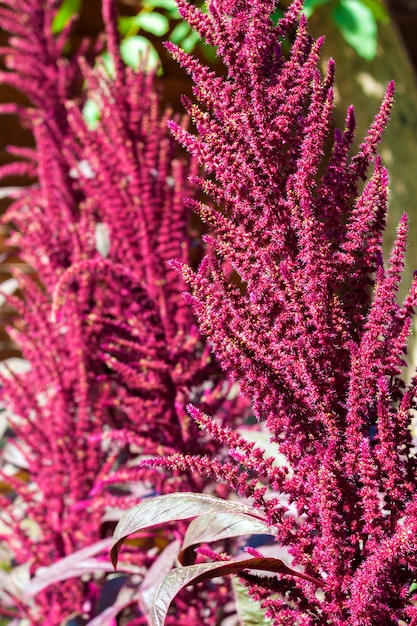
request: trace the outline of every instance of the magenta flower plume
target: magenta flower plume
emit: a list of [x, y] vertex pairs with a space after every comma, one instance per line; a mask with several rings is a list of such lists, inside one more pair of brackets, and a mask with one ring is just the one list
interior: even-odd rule
[[[27, 589], [7, 588], [6, 610], [34, 625], [61, 626], [72, 616], [83, 623], [110, 609], [115, 584], [107, 575], [112, 569], [103, 540], [122, 510], [144, 495], [184, 490], [199, 491], [209, 484], [197, 476], [162, 477], [156, 469], [138, 469], [131, 464], [134, 457], [168, 453], [215, 453], [218, 447], [207, 437], [196, 438], [199, 430], [184, 408], [189, 401], [201, 402], [205, 410], [226, 424], [240, 417], [247, 402], [236, 398], [210, 355], [189, 308], [182, 297], [186, 282], [167, 262], [172, 258], [189, 263], [191, 243], [190, 210], [183, 199], [192, 192], [187, 179], [197, 173], [196, 159], [185, 159], [166, 127], [172, 111], [161, 111], [153, 74], [127, 68], [121, 60], [114, 7], [110, 0], [102, 2], [108, 47], [115, 68], [110, 75], [100, 59], [90, 59], [85, 45], [67, 62], [64, 54], [67, 31], [56, 37], [51, 29], [57, 3], [34, 0], [27, 2], [1, 2], [0, 25], [13, 35], [3, 52], [9, 69], [0, 79], [24, 92], [32, 102], [28, 108], [4, 107], [3, 111], [16, 114], [34, 132], [35, 150], [10, 149], [20, 160], [0, 171], [0, 177], [27, 172], [37, 180], [18, 194], [5, 218], [13, 223], [12, 243], [20, 248], [21, 257], [35, 269], [36, 279], [18, 277], [23, 298], [9, 298], [19, 316], [11, 333], [31, 367], [26, 373], [2, 377], [2, 401], [7, 407], [11, 441], [1, 460], [0, 476], [10, 487], [10, 497], [1, 497], [1, 539], [9, 551], [11, 565], [22, 565], [28, 577]], [[112, 609], [114, 618], [122, 611], [131, 624], [145, 624], [147, 618], [130, 588], [129, 574], [144, 576], [156, 557], [146, 542], [141, 556], [125, 554], [123, 600]], [[194, 624], [192, 615], [204, 604], [192, 591], [187, 602], [178, 606], [178, 617]], [[100, 110], [96, 128], [88, 126], [82, 113], [86, 100], [94, 100]], [[85, 550], [94, 558], [84, 570]], [[186, 129], [187, 119], [177, 119], [178, 126]], [[71, 567], [63, 560], [73, 555]]]
[[[392, 257], [384, 265], [381, 246], [388, 195], [388, 176], [376, 152], [393, 104], [394, 84], [389, 84], [382, 106], [356, 156], [350, 153], [355, 125], [353, 107], [348, 110], [344, 132], [335, 130], [329, 160], [323, 157], [332, 127], [334, 64], [332, 60], [323, 79], [318, 68], [322, 40], [311, 39], [297, 1], [275, 27], [270, 17], [276, 4], [271, 0], [212, 0], [204, 14], [184, 0], [178, 2], [181, 15], [210, 42], [216, 45], [227, 72], [219, 77], [193, 57], [169, 43], [167, 47], [192, 77], [197, 105], [183, 99], [197, 130], [196, 136], [173, 121], [170, 130], [206, 170], [207, 180], [193, 179], [215, 204], [192, 203], [209, 228], [208, 251], [197, 272], [184, 264], [180, 270], [193, 291], [189, 301], [223, 368], [252, 401], [257, 418], [264, 421], [277, 450], [285, 456], [287, 468], [276, 468], [273, 456], [264, 454], [193, 408], [190, 413], [214, 438], [229, 446], [231, 461], [177, 455], [161, 462], [168, 467], [217, 476], [264, 510], [281, 544], [287, 547], [295, 565], [322, 582], [323, 593], [304, 580], [279, 576], [274, 584], [249, 577], [251, 594], [262, 602], [273, 624], [376, 626], [411, 623], [416, 619], [415, 598], [409, 588], [417, 576], [416, 509], [417, 467], [409, 428], [415, 403], [416, 379], [407, 388], [401, 377], [410, 323], [416, 302], [416, 280], [402, 306], [396, 300], [406, 245], [407, 219], [402, 217]], [[288, 56], [281, 39], [298, 28]], [[288, 511], [288, 502], [296, 507], [296, 514]]]

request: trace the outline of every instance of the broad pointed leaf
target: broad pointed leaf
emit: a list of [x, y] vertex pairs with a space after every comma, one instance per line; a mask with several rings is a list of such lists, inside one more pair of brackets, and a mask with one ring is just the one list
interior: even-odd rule
[[136, 26], [140, 28], [157, 36], [163, 36], [169, 29], [169, 22], [166, 16], [156, 12], [151, 12], [147, 13], [140, 13], [134, 17], [133, 22]]
[[313, 583], [318, 586], [322, 586], [322, 582], [307, 575], [293, 570], [285, 565], [282, 561], [272, 558], [252, 558], [238, 561], [218, 563], [220, 562], [201, 564], [177, 568], [168, 573], [157, 590], [151, 612], [151, 626], [164, 626], [165, 621], [171, 602], [182, 588], [209, 579], [232, 574], [236, 574], [245, 570], [254, 570], [279, 573], [298, 577]]
[[145, 616], [148, 617], [151, 609], [153, 599], [158, 588], [166, 574], [171, 570], [179, 553], [180, 546], [180, 542], [176, 540], [168, 545], [161, 553], [153, 563], [146, 574], [139, 589], [139, 601], [141, 609]]
[[182, 42], [184, 38], [188, 36], [191, 31], [191, 30], [189, 26], [186, 22], [180, 22], [173, 30], [170, 35], [170, 40], [175, 43], [178, 44]]
[[199, 516], [191, 522], [185, 535], [179, 560], [182, 562], [181, 557], [184, 551], [191, 546], [200, 543], [208, 543], [222, 540], [227, 538], [245, 535], [274, 535], [274, 530], [263, 521], [243, 513], [229, 512], [217, 512]]
[[335, 8], [333, 15], [333, 19], [347, 43], [354, 48], [358, 55], [368, 60], [374, 59], [377, 49], [377, 26], [374, 15], [370, 9], [358, 0], [341, 0]]
[[[34, 596], [40, 591], [53, 583], [73, 577], [80, 576], [86, 572], [86, 568], [90, 572], [98, 568], [98, 561], [94, 558], [94, 564], [91, 557], [108, 549], [111, 543], [111, 539], [107, 538], [80, 550], [58, 561], [47, 567], [42, 567], [37, 570], [34, 576], [27, 585], [25, 591], [25, 596], [29, 598]], [[109, 569], [109, 563], [102, 562], [106, 569]]]
[[[42, 568], [42, 572], [34, 577], [29, 583], [25, 592], [25, 597], [32, 597], [52, 584], [58, 582], [66, 580], [70, 578], [78, 578], [87, 574], [94, 574], [100, 572], [113, 572], [112, 563], [95, 558], [89, 558], [70, 568], [64, 567], [61, 562], [46, 568]], [[131, 573], [137, 573], [140, 571], [137, 567], [128, 565], [128, 568]], [[54, 567], [58, 565], [61, 567]]]
[[143, 7], [146, 9], [154, 9], [158, 7], [164, 9], [169, 15], [171, 19], [180, 19], [180, 15], [178, 11], [176, 1], [174, 0], [143, 0]]
[[[149, 40], [142, 36], [136, 35], [123, 40], [120, 46], [120, 52], [123, 60], [126, 64], [134, 69], [138, 69], [141, 65], [141, 69], [146, 72], [153, 72], [159, 67], [159, 57], [155, 48]], [[140, 64], [142, 59], [146, 60], [146, 67]]]
[[173, 521], [189, 519], [206, 513], [235, 512], [240, 512], [251, 516], [256, 519], [263, 519], [257, 511], [246, 505], [238, 502], [227, 501], [208, 494], [200, 494], [184, 492], [159, 496], [145, 501], [130, 509], [123, 514], [116, 527], [113, 536], [113, 544], [111, 550], [112, 563], [116, 566], [121, 545], [129, 535], [145, 528]]
[[190, 52], [195, 48], [196, 44], [200, 41], [200, 37], [198, 33], [194, 31], [192, 32], [182, 40], [181, 45], [184, 51], [189, 52]]

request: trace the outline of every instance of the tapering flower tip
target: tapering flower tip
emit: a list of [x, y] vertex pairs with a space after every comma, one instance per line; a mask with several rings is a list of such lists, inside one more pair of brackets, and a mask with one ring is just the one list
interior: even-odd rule
[[349, 105], [347, 109], [347, 112], [345, 122], [345, 133], [353, 137], [354, 132], [356, 127], [356, 124], [355, 109], [353, 105]]
[[167, 50], [173, 57], [176, 61], [180, 50], [179, 46], [170, 41], [165, 41], [164, 40], [163, 45]]
[[404, 268], [404, 262], [406, 253], [409, 224], [407, 213], [404, 213], [399, 222], [397, 228], [397, 236], [395, 242], [395, 244], [389, 259], [390, 265], [390, 273], [397, 276], [397, 281], [400, 281], [400, 275]]
[[186, 112], [191, 116], [192, 116], [193, 107], [194, 107], [193, 103], [189, 97], [187, 95], [183, 94], [180, 99], [183, 106]]
[[405, 253], [407, 242], [408, 233], [409, 227], [409, 221], [407, 213], [403, 213], [400, 219], [397, 227], [397, 231], [396, 246], [397, 251], [400, 255]]
[[406, 254], [408, 241], [409, 223], [408, 216], [404, 212], [399, 222], [397, 228], [397, 235], [392, 253], [390, 259], [392, 271], [397, 270], [400, 274], [404, 268]]
[[26, 109], [22, 106], [14, 103], [4, 103], [0, 105], [0, 114], [3, 115], [21, 115], [27, 113]]
[[186, 196], [183, 201], [184, 206], [187, 208], [191, 209], [197, 213], [201, 203], [193, 198], [188, 197], [190, 196]]
[[177, 0], [177, 5], [178, 11], [183, 19], [188, 22], [192, 29], [198, 32], [202, 38], [204, 38], [208, 44], [216, 45], [214, 30], [211, 21], [211, 17], [209, 13], [204, 13], [197, 7], [191, 4], [186, 0]]
[[118, 21], [117, 9], [115, 0], [103, 0], [102, 5], [102, 13], [105, 26], [108, 50], [114, 64], [115, 70], [115, 78], [116, 82], [123, 81], [125, 74], [126, 67], [122, 59], [120, 49], [120, 35], [117, 27]]
[[390, 100], [391, 106], [392, 107], [394, 97], [395, 93], [395, 82], [396, 81], [392, 80], [388, 83], [386, 91], [385, 98]]
[[103, 19], [107, 29], [107, 36], [111, 35], [112, 43], [119, 38], [118, 33], [117, 26], [117, 18], [116, 5], [114, 0], [102, 0], [102, 9]]
[[176, 271], [181, 272], [185, 264], [181, 262], [176, 259], [171, 259], [167, 261], [167, 265], [171, 268], [175, 269]]
[[167, 121], [167, 128], [173, 133], [175, 133], [183, 129], [173, 120], [172, 119]]
[[186, 283], [190, 283], [192, 281], [194, 274], [191, 268], [187, 264], [177, 260], [178, 259], [170, 259], [167, 263], [168, 266], [178, 272]]
[[203, 236], [202, 234], [202, 241], [208, 246], [213, 246], [216, 244], [216, 240], [213, 236], [208, 234], [204, 234]]
[[200, 152], [198, 142], [195, 136], [185, 130], [174, 121], [170, 119], [167, 123], [167, 126], [170, 131], [175, 139], [179, 143], [188, 151], [194, 156], [198, 156]]
[[398, 232], [399, 233], [404, 231], [407, 237], [409, 226], [409, 219], [407, 213], [404, 212], [401, 217], [397, 228]]
[[395, 81], [393, 80], [388, 83], [388, 84], [380, 110], [375, 119], [377, 121], [381, 124], [384, 131], [389, 121], [391, 112], [393, 107], [395, 94]]
[[186, 410], [188, 413], [192, 418], [197, 425], [202, 429], [207, 418], [199, 409], [192, 404], [191, 403], [186, 405]]
[[395, 87], [395, 82], [391, 81], [388, 85], [382, 102], [379, 110], [373, 121], [366, 139], [366, 143], [368, 144], [368, 149], [369, 153], [375, 153], [377, 145], [381, 140], [389, 121], [392, 108], [394, 103]]
[[205, 182], [203, 178], [200, 177], [195, 175], [192, 175], [188, 177], [188, 181], [189, 181], [191, 185], [196, 186], [200, 188], [203, 188], [204, 182]]
[[[298, 32], [306, 33], [308, 37], [307, 25], [308, 21], [306, 15], [302, 12], [298, 20]], [[324, 36], [321, 36], [320, 39], [324, 40]]]
[[288, 8], [284, 15], [279, 21], [277, 25], [277, 29], [279, 34], [283, 37], [287, 37], [292, 28], [296, 25], [298, 21], [304, 5], [304, 0], [294, 0], [292, 4]]
[[[325, 87], [328, 88], [332, 87], [334, 85], [335, 79], [336, 68], [336, 64], [333, 58], [330, 58], [327, 65], [327, 73], [325, 83]], [[316, 41], [321, 44], [320, 45], [320, 50], [323, 45], [324, 45], [325, 39], [325, 37], [321, 37]]]

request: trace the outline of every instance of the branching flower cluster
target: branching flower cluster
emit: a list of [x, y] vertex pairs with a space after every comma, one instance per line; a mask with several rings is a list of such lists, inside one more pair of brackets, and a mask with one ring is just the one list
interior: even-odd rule
[[[10, 551], [10, 566], [22, 566], [25, 578], [19, 591], [9, 577], [0, 578], [2, 611], [35, 624], [59, 626], [75, 615], [84, 624], [105, 609], [114, 617], [126, 607], [132, 624], [147, 624], [132, 590], [125, 589], [123, 598], [112, 607], [110, 600], [132, 573], [142, 578], [156, 557], [145, 546], [140, 557], [125, 555], [123, 578], [109, 580], [108, 535], [121, 510], [147, 494], [203, 489], [207, 481], [184, 474], [169, 478], [152, 469], [138, 469], [131, 464], [136, 456], [196, 451], [214, 455], [218, 446], [208, 438], [197, 437], [198, 429], [185, 410], [186, 403], [196, 399], [227, 424], [242, 413], [243, 401], [235, 398], [205, 346], [192, 313], [182, 297], [186, 283], [166, 262], [173, 257], [188, 263], [191, 246], [190, 212], [183, 199], [192, 193], [187, 178], [196, 173], [196, 162], [182, 157], [166, 126], [172, 112], [161, 112], [153, 74], [127, 69], [120, 57], [114, 5], [110, 0], [102, 2], [108, 49], [113, 65], [109, 71], [85, 42], [69, 59], [66, 53], [68, 30], [54, 37], [51, 26], [57, 7], [56, 1], [2, 1], [0, 23], [11, 35], [8, 48], [1, 50], [7, 70], [1, 73], [1, 81], [22, 91], [31, 101], [30, 106], [3, 105], [1, 113], [16, 114], [33, 133], [36, 149], [8, 148], [19, 160], [2, 168], [0, 176], [27, 174], [37, 181], [17, 194], [4, 219], [14, 224], [11, 242], [36, 272], [36, 278], [18, 276], [22, 296], [9, 298], [19, 315], [15, 328], [9, 330], [30, 365], [30, 371], [2, 378], [2, 400], [8, 408], [10, 436], [2, 461], [1, 477], [10, 486], [11, 494], [1, 497], [1, 541]], [[190, 623], [202, 603], [191, 590], [187, 601], [178, 606], [178, 618]], [[82, 114], [87, 100], [94, 100], [101, 115], [95, 129], [88, 126]], [[176, 121], [185, 130], [186, 118]]]
[[[287, 461], [279, 467], [270, 451], [264, 454], [194, 406], [189, 413], [213, 438], [229, 447], [230, 460], [223, 462], [202, 456], [174, 455], [142, 464], [217, 476], [262, 512], [292, 559], [292, 565], [322, 584], [280, 574], [266, 582], [250, 574], [245, 579], [251, 595], [261, 602], [274, 626], [292, 625], [382, 626], [417, 623], [416, 597], [412, 584], [417, 574], [417, 467], [410, 429], [415, 404], [416, 378], [406, 387], [401, 376], [417, 293], [416, 280], [402, 305], [396, 304], [407, 236], [407, 216], [400, 221], [395, 246], [386, 265], [382, 256], [382, 237], [388, 197], [388, 175], [376, 151], [392, 107], [394, 86], [390, 83], [378, 114], [356, 155], [351, 154], [355, 123], [353, 107], [348, 108], [345, 131], [334, 130], [330, 158], [324, 156], [332, 131], [334, 63], [330, 62], [326, 77], [319, 72], [319, 54], [324, 40], [312, 40], [297, 0], [276, 27], [273, 23], [274, 0], [211, 0], [208, 13], [203, 13], [185, 0], [178, 0], [180, 13], [218, 52], [226, 71], [220, 76], [171, 43], [167, 47], [192, 77], [197, 105], [184, 98], [184, 104], [195, 125], [197, 135], [171, 121], [171, 132], [203, 166], [208, 178], [194, 180], [213, 203], [192, 203], [210, 230], [205, 239], [209, 249], [197, 272], [185, 264], [175, 263], [192, 292], [188, 299], [223, 368], [251, 400], [257, 417], [265, 423], [272, 442]], [[295, 34], [289, 56], [281, 41]]]

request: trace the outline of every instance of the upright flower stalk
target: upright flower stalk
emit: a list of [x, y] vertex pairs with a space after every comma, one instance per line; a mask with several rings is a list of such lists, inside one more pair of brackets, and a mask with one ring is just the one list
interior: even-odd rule
[[[200, 61], [170, 43], [167, 47], [192, 77], [197, 105], [184, 97], [184, 104], [198, 131], [194, 135], [174, 121], [169, 124], [174, 136], [204, 167], [207, 179], [193, 178], [196, 185], [211, 198], [210, 204], [190, 201], [208, 227], [208, 252], [197, 271], [179, 262], [174, 263], [192, 290], [187, 298], [224, 371], [241, 386], [270, 435], [270, 444], [265, 453], [194, 406], [188, 408], [195, 421], [229, 450], [229, 461], [180, 454], [144, 462], [141, 466], [197, 471], [224, 481], [263, 514], [295, 566], [317, 582], [281, 573], [265, 581], [249, 573], [242, 578], [254, 599], [259, 600], [274, 625], [384, 626], [417, 623], [416, 597], [413, 582], [417, 576], [417, 467], [410, 426], [416, 403], [416, 377], [406, 386], [401, 376], [417, 293], [416, 280], [402, 305], [396, 303], [407, 238], [407, 217], [401, 218], [395, 245], [388, 262], [383, 262], [382, 241], [388, 197], [388, 175], [376, 151], [393, 106], [394, 84], [389, 84], [381, 108], [357, 154], [351, 153], [355, 122], [353, 106], [348, 109], [344, 131], [332, 131], [334, 64], [331, 60], [325, 77], [320, 74], [318, 57], [324, 41], [311, 39], [299, 0], [295, 1], [276, 27], [271, 19], [276, 3], [272, 0], [211, 0], [205, 14], [185, 0], [177, 0], [180, 13], [210, 44], [215, 45], [227, 71], [221, 76], [205, 67]], [[281, 42], [296, 32], [288, 55]], [[279, 468], [270, 445], [287, 459]], [[331, 142], [331, 157], [324, 157], [327, 142]]]
[[[5, 105], [2, 113], [17, 113], [34, 134], [35, 150], [9, 149], [22, 159], [0, 170], [3, 178], [13, 174], [30, 174], [37, 181], [17, 194], [4, 219], [13, 223], [12, 244], [19, 247], [21, 256], [36, 271], [36, 279], [18, 276], [23, 298], [9, 298], [19, 316], [11, 333], [30, 366], [29, 372], [3, 377], [1, 394], [9, 415], [10, 441], [1, 461], [1, 477], [11, 488], [9, 496], [1, 496], [1, 540], [10, 552], [8, 567], [23, 566], [26, 578], [20, 590], [6, 577], [0, 579], [1, 605], [8, 614], [40, 625], [61, 626], [73, 617], [85, 624], [106, 609], [111, 624], [120, 612], [128, 623], [146, 624], [148, 620], [128, 584], [112, 608], [115, 584], [106, 574], [113, 570], [106, 553], [109, 529], [125, 507], [133, 502], [132, 493], [143, 495], [182, 490], [201, 490], [205, 483], [197, 476], [181, 475], [167, 480], [155, 470], [131, 468], [133, 457], [168, 452], [203, 452], [214, 454], [217, 446], [208, 439], [196, 438], [198, 429], [185, 410], [186, 403], [197, 398], [226, 424], [241, 413], [242, 402], [233, 397], [196, 326], [193, 315], [181, 296], [186, 283], [166, 262], [174, 257], [188, 263], [190, 247], [189, 209], [183, 199], [192, 192], [186, 178], [196, 173], [196, 161], [183, 158], [166, 128], [171, 111], [161, 111], [153, 74], [127, 68], [120, 59], [116, 15], [111, 0], [103, 0], [103, 14], [112, 66], [110, 73], [85, 43], [69, 60], [65, 55], [67, 31], [55, 38], [51, 29], [57, 2], [36, 0], [0, 3], [0, 25], [11, 33], [8, 47], [2, 50], [7, 68], [0, 78], [25, 93], [32, 100], [28, 108]], [[141, 557], [126, 555], [121, 589], [131, 573], [143, 577], [158, 555], [150, 552], [145, 541]], [[95, 129], [88, 126], [82, 114], [87, 98], [95, 101], [101, 114]], [[188, 602], [178, 606], [178, 618], [190, 623], [200, 600], [191, 592]], [[185, 128], [188, 121], [177, 119], [179, 126]], [[159, 551], [167, 545], [161, 539]]]

